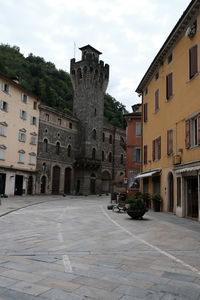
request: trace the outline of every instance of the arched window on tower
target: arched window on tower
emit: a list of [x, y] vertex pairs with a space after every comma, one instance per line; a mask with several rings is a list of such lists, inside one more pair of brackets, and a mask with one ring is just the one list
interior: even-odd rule
[[71, 145], [68, 145], [67, 152], [68, 157], [71, 157]]
[[60, 153], [60, 143], [58, 141], [56, 144], [56, 154], [59, 155]]
[[93, 129], [93, 131], [92, 135], [94, 140], [96, 140], [96, 129]]
[[112, 154], [113, 153], [109, 152], [109, 157], [108, 158], [110, 164], [112, 161]]
[[48, 150], [48, 141], [49, 140], [45, 139], [43, 141], [43, 152], [46, 152], [47, 154]]
[[96, 158], [96, 149], [94, 147], [92, 150], [92, 159], [95, 160]]
[[122, 153], [120, 156], [120, 164], [124, 164], [124, 155]]
[[106, 160], [105, 159], [105, 153], [106, 152], [102, 151], [102, 161]]

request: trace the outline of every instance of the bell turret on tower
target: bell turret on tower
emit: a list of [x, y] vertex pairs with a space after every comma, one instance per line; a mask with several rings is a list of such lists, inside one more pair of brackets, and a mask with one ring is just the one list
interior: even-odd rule
[[[88, 45], [83, 47], [79, 48], [82, 52], [82, 56], [81, 60], [76, 62], [75, 58], [71, 59], [70, 74], [74, 91], [73, 109], [73, 113], [80, 121], [81, 132], [80, 137], [79, 150], [76, 156], [76, 165], [83, 168], [89, 172], [92, 170], [98, 172], [98, 168], [100, 168], [102, 156], [102, 137], [104, 114], [104, 95], [108, 84], [109, 76], [109, 65], [104, 63], [99, 57], [102, 53], [91, 46]], [[85, 193], [87, 186], [83, 187]], [[87, 176], [82, 174], [85, 179]]]

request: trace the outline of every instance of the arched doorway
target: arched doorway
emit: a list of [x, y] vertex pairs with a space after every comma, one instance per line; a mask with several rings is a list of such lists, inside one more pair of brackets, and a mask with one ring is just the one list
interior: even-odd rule
[[71, 190], [71, 168], [66, 168], [65, 170], [65, 174], [64, 189], [64, 193], [66, 194], [70, 194]]
[[110, 188], [111, 176], [109, 172], [108, 171], [104, 171], [102, 174], [102, 193], [108, 193], [110, 192]]
[[28, 179], [28, 185], [27, 190], [27, 194], [32, 195], [33, 193], [33, 176], [29, 176]]
[[169, 212], [173, 212], [174, 206], [174, 184], [173, 175], [171, 171], [168, 175], [168, 210]]
[[91, 174], [90, 181], [90, 194], [96, 194], [96, 176], [93, 172], [93, 174]]
[[60, 167], [58, 166], [54, 166], [53, 168], [52, 183], [52, 194], [59, 194], [60, 182]]
[[41, 182], [40, 193], [45, 194], [46, 192], [46, 176], [43, 175], [41, 179]]

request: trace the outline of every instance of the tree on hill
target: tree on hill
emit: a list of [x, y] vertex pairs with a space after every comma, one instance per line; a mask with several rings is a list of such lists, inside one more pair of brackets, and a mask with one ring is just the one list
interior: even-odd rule
[[[10, 78], [19, 76], [21, 86], [38, 96], [46, 105], [53, 107], [66, 113], [72, 113], [73, 99], [73, 89], [69, 73], [62, 70], [58, 70], [52, 62], [46, 62], [43, 57], [35, 56], [31, 53], [26, 57], [20, 53], [20, 48], [16, 46], [11, 47], [10, 45], [0, 44], [0, 69], [1, 73]], [[125, 110], [125, 106], [108, 94], [106, 94], [104, 104], [104, 114], [106, 121], [116, 126], [125, 128], [125, 123], [123, 118], [123, 114]]]

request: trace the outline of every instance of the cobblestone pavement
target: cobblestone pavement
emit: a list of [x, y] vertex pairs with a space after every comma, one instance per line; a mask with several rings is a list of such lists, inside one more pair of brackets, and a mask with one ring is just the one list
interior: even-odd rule
[[[0, 273], [0, 300], [44, 300], [48, 299], [59, 300], [103, 299], [107, 300], [156, 299], [200, 299], [200, 224], [195, 221], [179, 218], [170, 214], [148, 212], [142, 221], [131, 220], [126, 213], [115, 213], [106, 209], [110, 197], [75, 197], [47, 196], [45, 197], [28, 197], [4, 199], [0, 211]], [[18, 209], [28, 205], [33, 205], [22, 209]], [[5, 215], [7, 212], [17, 210]]]

